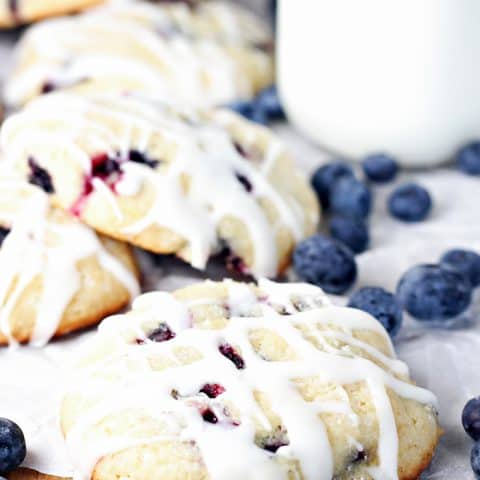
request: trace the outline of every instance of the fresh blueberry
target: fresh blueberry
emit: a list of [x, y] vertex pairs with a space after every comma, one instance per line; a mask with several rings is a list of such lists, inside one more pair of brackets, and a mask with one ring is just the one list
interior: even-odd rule
[[471, 453], [471, 466], [474, 473], [477, 479], [480, 479], [480, 443], [476, 442], [472, 448]]
[[368, 156], [364, 159], [362, 164], [364, 172], [368, 179], [377, 183], [385, 183], [393, 180], [396, 176], [398, 172], [398, 165], [394, 159], [390, 156], [385, 154], [373, 154]]
[[455, 249], [445, 253], [441, 259], [440, 264], [443, 268], [455, 271], [461, 274], [470, 281], [471, 284], [474, 288], [480, 286], [480, 255], [473, 251], [460, 249]]
[[249, 100], [247, 101], [239, 101], [231, 103], [227, 107], [249, 120], [263, 125], [267, 124], [267, 117], [266, 113], [258, 104], [255, 100]]
[[390, 335], [394, 336], [399, 330], [402, 324], [403, 316], [402, 308], [395, 295], [379, 287], [365, 287], [354, 293], [350, 298], [348, 306], [354, 308], [367, 312], [376, 318], [384, 327]]
[[344, 177], [355, 177], [352, 168], [347, 164], [341, 161], [336, 161], [320, 167], [313, 174], [311, 182], [313, 187], [316, 192], [322, 206], [326, 209], [328, 209], [330, 205], [330, 196], [333, 185], [340, 179]]
[[348, 290], [356, 280], [357, 274], [357, 268], [353, 253], [349, 248], [339, 241], [329, 238], [323, 235], [315, 235], [303, 241], [297, 245], [294, 254], [294, 264], [295, 270], [299, 277], [303, 280], [316, 285], [324, 289], [327, 293], [336, 294], [341, 294]]
[[401, 279], [397, 287], [397, 294], [400, 302], [406, 311], [419, 320], [430, 321], [451, 319], [463, 313], [469, 306], [471, 302], [472, 290], [470, 283], [461, 275], [453, 271], [446, 270], [437, 265], [419, 265], [408, 270]]
[[464, 428], [466, 432], [472, 439], [476, 441], [480, 440], [480, 397], [476, 397], [468, 401], [463, 410], [462, 415], [462, 423]]
[[357, 218], [334, 215], [330, 221], [330, 233], [332, 237], [342, 242], [350, 248], [355, 253], [361, 253], [367, 249], [369, 242], [369, 233], [367, 223], [362, 219], [357, 219]]
[[430, 213], [432, 206], [432, 200], [427, 190], [419, 185], [413, 183], [409, 183], [398, 187], [393, 191], [388, 200], [388, 208], [392, 216], [405, 222], [418, 222], [424, 220]]
[[23, 432], [17, 424], [5, 418], [0, 418], [0, 474], [4, 474], [9, 472], [18, 467], [23, 461], [26, 455], [26, 445]]
[[345, 177], [338, 180], [334, 185], [331, 191], [330, 202], [332, 211], [338, 214], [360, 218], [366, 218], [370, 213], [372, 206], [372, 194], [368, 186], [352, 177]]
[[279, 97], [277, 86], [273, 85], [259, 92], [256, 101], [257, 107], [261, 109], [265, 114], [268, 120], [281, 120], [285, 118], [285, 113]]
[[476, 176], [480, 175], [480, 141], [476, 141], [467, 145], [460, 150], [457, 155], [457, 168], [467, 174]]

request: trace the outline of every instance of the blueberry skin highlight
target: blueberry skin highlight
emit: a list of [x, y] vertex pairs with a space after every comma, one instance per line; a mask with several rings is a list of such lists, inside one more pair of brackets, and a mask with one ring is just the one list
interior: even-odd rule
[[440, 265], [445, 269], [455, 271], [460, 274], [461, 274], [470, 281], [473, 288], [480, 286], [480, 255], [473, 251], [461, 249], [455, 249], [447, 252], [443, 255], [440, 261]]
[[476, 397], [468, 401], [463, 410], [462, 415], [462, 424], [466, 432], [472, 439], [476, 441], [480, 440], [480, 397]]
[[480, 176], [480, 141], [476, 141], [467, 145], [460, 150], [457, 155], [456, 164], [458, 169], [466, 174], [476, 176]]
[[346, 163], [342, 161], [334, 161], [336, 162], [329, 163], [318, 168], [314, 173], [312, 177], [311, 183], [323, 208], [326, 210], [330, 207], [330, 196], [332, 188], [337, 181], [344, 177], [354, 177], [353, 169]]
[[399, 282], [397, 289], [397, 296], [404, 309], [415, 318], [422, 321], [431, 321], [452, 319], [467, 310], [471, 302], [472, 290], [470, 283], [461, 275], [455, 272], [446, 270], [437, 265], [419, 265], [406, 272]]
[[350, 248], [356, 254], [364, 252], [368, 247], [370, 239], [367, 223], [362, 219], [355, 218], [336, 215], [331, 218], [330, 223], [330, 233], [332, 237], [342, 242]]
[[395, 295], [379, 287], [366, 287], [359, 290], [352, 295], [347, 306], [367, 312], [376, 318], [383, 326], [391, 336], [396, 335], [401, 327], [403, 319], [403, 314], [401, 306]]
[[362, 163], [363, 171], [369, 180], [376, 183], [386, 183], [392, 181], [397, 175], [399, 168], [397, 163], [391, 156], [384, 154], [372, 154], [365, 158]]
[[365, 218], [369, 216], [372, 206], [372, 194], [367, 185], [352, 177], [345, 177], [338, 180], [334, 185], [331, 191], [330, 200], [331, 206], [331, 210], [335, 213], [346, 216], [350, 216], [358, 218]]
[[18, 425], [10, 420], [5, 418], [0, 418], [0, 475], [6, 474], [21, 465], [25, 458], [26, 454], [26, 446], [24, 434]]
[[323, 235], [315, 235], [298, 244], [295, 250], [293, 258], [295, 271], [302, 280], [311, 283], [320, 287], [326, 292], [332, 294], [341, 294], [348, 290], [356, 280], [357, 274], [357, 266], [352, 251], [342, 243]]
[[419, 222], [427, 218], [432, 208], [432, 200], [430, 195], [426, 189], [414, 183], [409, 183], [396, 188], [392, 193], [388, 200], [388, 210], [392, 216], [402, 221], [410, 223], [415, 222]]

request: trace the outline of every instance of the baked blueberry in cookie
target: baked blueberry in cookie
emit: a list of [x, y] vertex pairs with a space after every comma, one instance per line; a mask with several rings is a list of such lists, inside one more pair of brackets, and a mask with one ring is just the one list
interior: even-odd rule
[[[51, 194], [52, 202], [104, 234], [160, 254], [174, 254], [199, 269], [204, 269], [209, 258], [228, 246], [231, 266], [245, 274], [274, 277], [289, 265], [295, 244], [315, 231], [319, 218], [318, 205], [311, 190], [280, 139], [267, 129], [251, 123], [226, 109], [200, 111], [149, 100], [131, 95], [116, 95], [88, 97], [62, 93], [51, 93], [32, 102], [21, 112], [10, 117], [1, 130], [1, 140], [7, 161], [33, 182]], [[61, 139], [57, 142], [50, 141], [51, 137]], [[29, 136], [22, 135], [29, 128]]]
[[54, 188], [51, 177], [47, 170], [39, 166], [33, 157], [29, 157], [28, 162], [28, 166], [30, 171], [28, 175], [28, 182], [39, 187], [45, 192], [50, 194], [54, 193]]
[[[99, 480], [117, 478], [214, 479], [289, 480], [293, 478], [355, 480], [361, 478], [408, 480], [418, 477], [431, 459], [440, 434], [435, 411], [436, 400], [432, 394], [410, 382], [407, 365], [396, 359], [389, 336], [378, 321], [363, 311], [332, 306], [320, 289], [308, 284], [279, 284], [262, 280], [256, 285], [230, 281], [200, 283], [172, 293], [150, 293], [137, 299], [131, 311], [105, 321], [90, 344], [86, 346], [61, 404], [61, 427], [78, 477]], [[141, 331], [147, 336], [153, 327], [167, 323], [176, 336], [168, 342], [137, 344], [135, 340]]]

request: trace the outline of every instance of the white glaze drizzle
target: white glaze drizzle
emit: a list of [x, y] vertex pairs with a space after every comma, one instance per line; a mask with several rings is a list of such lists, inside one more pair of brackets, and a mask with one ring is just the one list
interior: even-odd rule
[[[152, 5], [128, 1], [115, 2], [78, 17], [51, 20], [31, 29], [20, 44], [19, 55], [26, 49], [36, 57], [32, 64], [12, 77], [5, 87], [6, 102], [11, 105], [21, 105], [33, 95], [37, 95], [47, 82], [57, 88], [75, 87], [85, 81], [97, 80], [100, 90], [117, 91], [133, 90], [164, 99], [174, 96], [191, 104], [206, 106], [221, 104], [241, 98], [249, 98], [255, 93], [253, 84], [242, 70], [241, 64], [228, 48], [240, 49], [240, 54], [244, 56], [247, 49], [256, 68], [268, 72], [272, 70], [270, 55], [256, 50], [252, 45], [270, 40], [269, 30], [250, 15], [238, 8], [214, 2], [191, 12], [182, 5]], [[218, 29], [218, 34], [211, 33], [213, 21]], [[120, 47], [128, 39], [129, 46], [125, 48]]]
[[[284, 195], [273, 186], [262, 169], [262, 163], [248, 161], [239, 154], [224, 126], [232, 117], [220, 111], [221, 125], [217, 124], [217, 119], [201, 123], [195, 114], [160, 104], [152, 104], [135, 97], [110, 96], [88, 99], [66, 94], [56, 94], [43, 97], [31, 103], [24, 111], [9, 118], [2, 128], [1, 140], [6, 160], [17, 165], [31, 156], [48, 170], [51, 157], [59, 147], [69, 155], [67, 161], [75, 162], [87, 177], [91, 172], [90, 157], [104, 152], [114, 156], [119, 152], [126, 157], [131, 149], [148, 152], [155, 135], [159, 135], [166, 143], [176, 145], [175, 159], [167, 167], [154, 170], [145, 165], [129, 162], [122, 164], [122, 177], [115, 194], [96, 177], [93, 182], [94, 191], [104, 196], [115, 217], [122, 222], [122, 213], [117, 204], [117, 195], [134, 196], [148, 183], [155, 192], [155, 198], [146, 214], [130, 224], [121, 224], [121, 233], [128, 236], [139, 234], [152, 225], [165, 227], [185, 238], [189, 246], [188, 261], [197, 268], [204, 268], [210, 255], [221, 247], [216, 233], [218, 225], [223, 218], [230, 216], [240, 220], [246, 227], [253, 247], [254, 257], [249, 268], [255, 276], [275, 276], [278, 268], [278, 255], [276, 249], [276, 232], [281, 225], [287, 227], [296, 241], [304, 237], [308, 230], [309, 221], [289, 195]], [[271, 225], [265, 212], [257, 201], [266, 198], [275, 208], [279, 217], [275, 225]], [[245, 177], [252, 187], [249, 193], [239, 180], [238, 175]], [[188, 193], [183, 190], [182, 179], [186, 174], [190, 179]], [[277, 158], [286, 151], [276, 146]], [[269, 150], [268, 161], [272, 163], [273, 151]]]
[[[333, 476], [333, 462], [330, 444], [320, 413], [345, 414], [356, 426], [358, 419], [350, 407], [348, 396], [341, 386], [366, 381], [377, 415], [379, 430], [377, 466], [368, 469], [374, 480], [397, 480], [398, 439], [393, 412], [386, 388], [390, 389], [402, 397], [433, 406], [437, 405], [434, 395], [395, 376], [378, 365], [362, 357], [317, 349], [297, 327], [303, 326], [308, 332], [318, 324], [331, 326], [334, 330], [317, 330], [318, 334], [341, 331], [346, 345], [356, 346], [354, 330], [371, 331], [381, 335], [390, 346], [387, 334], [375, 319], [360, 311], [332, 306], [320, 290], [308, 285], [294, 284], [277, 284], [262, 280], [259, 298], [249, 287], [230, 282], [227, 304], [231, 316], [223, 329], [211, 330], [190, 328], [188, 305], [215, 303], [215, 299], [199, 299], [193, 302], [181, 302], [164, 293], [153, 293], [140, 297], [134, 302], [132, 314], [113, 317], [103, 322], [93, 347], [116, 342], [114, 353], [80, 370], [69, 393], [96, 397], [96, 403], [78, 417], [65, 438], [77, 471], [75, 480], [89, 480], [98, 460], [104, 456], [127, 448], [164, 441], [193, 441], [198, 447], [211, 480], [288, 480], [289, 475], [306, 480], [331, 480]], [[85, 437], [95, 425], [111, 415], [118, 414], [127, 409], [137, 409], [165, 423], [165, 432], [158, 436], [135, 438], [127, 436]], [[289, 443], [272, 454], [254, 444], [255, 420], [269, 430], [271, 426], [252, 395], [255, 390], [265, 393], [287, 433]], [[250, 332], [257, 329], [268, 329], [284, 339], [296, 354], [295, 360], [265, 361], [256, 353], [249, 339]], [[318, 376], [324, 382], [338, 384], [339, 401], [305, 402], [292, 380]], [[163, 343], [148, 342], [140, 346], [129, 342], [127, 331], [144, 336], [142, 325], [154, 319], [167, 322], [177, 335], [174, 339]], [[201, 353], [201, 359], [187, 365], [152, 371], [148, 360], [149, 355], [158, 354], [173, 359], [175, 347], [189, 346]], [[218, 346], [226, 342], [233, 346], [245, 362], [246, 369], [240, 370], [218, 352]], [[207, 383], [221, 384], [226, 392], [213, 400], [198, 392]], [[215, 425], [205, 422], [199, 412], [199, 406], [206, 406], [218, 417]], [[239, 413], [234, 417], [239, 424], [234, 426], [224, 408], [225, 403], [232, 402]], [[275, 460], [282, 458], [298, 460], [301, 472]], [[102, 372], [118, 373], [118, 380], [102, 380]], [[260, 317], [241, 316], [256, 311], [261, 308]], [[351, 438], [352, 448], [363, 449], [356, 439]], [[294, 310], [300, 299], [303, 311]], [[277, 314], [278, 307], [289, 314]], [[178, 397], [173, 397], [171, 391], [178, 391]]]
[[96, 235], [91, 229], [75, 221], [58, 223], [49, 218], [49, 201], [47, 195], [38, 189], [19, 180], [9, 179], [5, 176], [0, 179], [0, 219], [3, 225], [9, 225], [10, 231], [4, 240], [0, 250], [0, 263], [2, 274], [0, 278], [0, 330], [8, 339], [11, 346], [18, 344], [12, 334], [10, 324], [10, 316], [24, 290], [36, 277], [41, 276], [42, 284], [42, 291], [36, 310], [36, 316], [30, 342], [33, 346], [44, 346], [54, 335], [60, 323], [65, 310], [80, 287], [80, 281], [77, 263], [81, 260], [95, 255], [101, 266], [121, 282], [134, 298], [139, 292], [138, 282], [134, 276], [124, 265], [105, 249]]

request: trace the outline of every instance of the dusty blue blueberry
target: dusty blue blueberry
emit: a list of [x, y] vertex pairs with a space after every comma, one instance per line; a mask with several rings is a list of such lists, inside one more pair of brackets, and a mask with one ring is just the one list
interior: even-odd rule
[[463, 410], [462, 415], [462, 424], [466, 432], [472, 439], [476, 441], [480, 440], [480, 397], [476, 397], [468, 401]]
[[391, 215], [396, 218], [405, 222], [418, 222], [424, 220], [429, 214], [432, 208], [432, 200], [430, 195], [427, 190], [419, 185], [412, 183], [399, 186], [393, 191], [388, 200], [388, 208]]
[[368, 156], [363, 160], [362, 165], [365, 174], [370, 181], [378, 183], [386, 183], [392, 181], [396, 176], [398, 172], [398, 164], [391, 156], [384, 154], [373, 154]]
[[446, 252], [442, 257], [440, 263], [441, 266], [446, 269], [455, 271], [461, 274], [468, 279], [473, 287], [478, 287], [480, 284], [480, 255], [473, 251], [461, 249], [456, 249]]
[[5, 418], [0, 418], [0, 474], [8, 473], [18, 467], [23, 461], [26, 455], [26, 445], [24, 435], [22, 431], [18, 425], [10, 420]]
[[354, 173], [351, 167], [346, 163], [342, 161], [334, 161], [336, 162], [329, 163], [318, 168], [313, 174], [311, 182], [313, 187], [316, 192], [321, 204], [324, 209], [328, 209], [330, 205], [330, 196], [332, 188], [338, 180], [344, 177], [354, 177]]
[[296, 248], [294, 254], [294, 268], [299, 277], [303, 280], [316, 285], [324, 289], [327, 293], [336, 294], [341, 294], [348, 290], [356, 280], [357, 274], [357, 268], [353, 253], [349, 248], [342, 243], [323, 235], [315, 235], [299, 243]]
[[332, 237], [342, 242], [350, 248], [355, 253], [361, 253], [365, 251], [369, 244], [369, 236], [368, 225], [364, 219], [335, 215], [330, 219], [330, 233]]
[[418, 320], [427, 321], [446, 320], [451, 319], [463, 313], [471, 304], [472, 290], [470, 282], [457, 272], [446, 270], [438, 265], [420, 265], [412, 268], [403, 275], [397, 287], [397, 296], [404, 309]]
[[364, 287], [353, 294], [350, 299], [348, 306], [354, 308], [365, 311], [373, 316], [382, 324], [389, 334], [393, 336], [398, 332], [402, 325], [403, 313], [401, 306], [395, 295], [379, 287]]
[[285, 114], [279, 96], [277, 88], [275, 85], [273, 85], [261, 91], [256, 98], [257, 108], [261, 109], [264, 113], [268, 120], [280, 120], [285, 118]]
[[263, 109], [260, 108], [255, 100], [249, 100], [247, 101], [239, 101], [228, 104], [227, 107], [232, 110], [249, 120], [263, 125], [267, 124], [267, 118], [266, 114]]
[[458, 169], [469, 175], [480, 176], [480, 141], [476, 141], [467, 145], [460, 150], [457, 155], [457, 165]]
[[342, 177], [333, 186], [331, 191], [330, 200], [331, 210], [337, 214], [359, 218], [366, 218], [370, 214], [372, 206], [372, 194], [369, 188], [365, 183], [361, 182], [353, 177]]
[[476, 479], [480, 479], [480, 443], [476, 442], [473, 447], [472, 446], [470, 461], [471, 459], [471, 466], [476, 478]]

